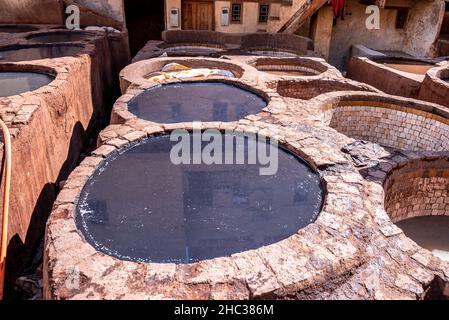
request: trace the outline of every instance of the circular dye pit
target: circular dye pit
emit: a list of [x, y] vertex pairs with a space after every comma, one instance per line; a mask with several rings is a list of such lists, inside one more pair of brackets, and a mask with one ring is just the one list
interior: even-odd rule
[[28, 36], [26, 40], [31, 40], [36, 42], [45, 43], [56, 43], [75, 42], [82, 41], [88, 38], [89, 34], [85, 32], [51, 32], [49, 33], [41, 33]]
[[402, 229], [407, 236], [415, 241], [420, 246], [431, 251], [436, 256], [445, 261], [449, 261], [449, 216], [423, 216], [406, 219], [398, 222], [397, 226]]
[[276, 58], [264, 57], [256, 59], [252, 64], [257, 70], [265, 72], [273, 75], [280, 76], [306, 77], [315, 76], [323, 73], [328, 70], [327, 66], [318, 61], [310, 59], [298, 58]]
[[[268, 151], [273, 161], [277, 161], [278, 169], [274, 175], [260, 175], [261, 162], [243, 161], [248, 164], [172, 164], [170, 155], [172, 148], [179, 142], [171, 142], [169, 136], [161, 136], [144, 140], [110, 156], [96, 171], [88, 181], [81, 193], [77, 207], [77, 225], [89, 243], [102, 252], [125, 260], [160, 263], [187, 263], [224, 256], [257, 248], [277, 242], [292, 235], [315, 220], [321, 209], [323, 197], [320, 179], [303, 160], [266, 142], [260, 142], [258, 150]], [[224, 150], [234, 149], [234, 161], [236, 152], [235, 134], [222, 135], [215, 133], [212, 137], [221, 143], [216, 152], [223, 151], [223, 163], [225, 158]], [[254, 138], [239, 136], [246, 142], [240, 153], [247, 159]], [[185, 134], [186, 139], [194, 149], [196, 145], [191, 134]], [[210, 143], [202, 142], [203, 154]]]
[[2, 25], [4, 26], [0, 26], [0, 33], [22, 33], [31, 32], [37, 30], [37, 28], [30, 26], [11, 25]]
[[83, 47], [79, 46], [43, 46], [41, 47], [22, 47], [14, 48], [0, 49], [0, 62], [10, 62], [27, 61], [44, 59], [51, 58], [57, 58], [69, 56], [76, 56], [82, 51]]
[[449, 165], [448, 158], [430, 158], [423, 160], [419, 159], [402, 164], [390, 172], [384, 184], [385, 196], [385, 209], [394, 223], [403, 230], [406, 235], [422, 247], [431, 251], [437, 257], [449, 261]]
[[39, 88], [48, 84], [54, 80], [54, 77], [46, 74], [41, 73], [27, 72], [6, 72], [2, 71], [4, 72], [0, 72], [0, 97], [11, 96], [30, 91], [33, 91]]
[[267, 102], [261, 97], [247, 90], [242, 89], [236, 86], [217, 82], [192, 82], [194, 83], [171, 84], [159, 86], [147, 90], [130, 101], [128, 108], [129, 111], [142, 119], [162, 123], [169, 123], [199, 121], [233, 121], [241, 119], [250, 114], [256, 114], [267, 106]]

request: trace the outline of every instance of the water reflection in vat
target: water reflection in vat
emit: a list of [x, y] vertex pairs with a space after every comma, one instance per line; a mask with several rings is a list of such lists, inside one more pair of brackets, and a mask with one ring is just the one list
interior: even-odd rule
[[0, 62], [11, 62], [28, 61], [44, 59], [51, 58], [57, 58], [69, 56], [76, 56], [82, 51], [83, 47], [79, 46], [43, 46], [39, 47], [24, 47], [12, 48], [4, 49], [0, 50]]
[[[170, 160], [170, 151], [175, 142], [170, 142], [168, 135], [145, 140], [113, 156], [95, 172], [82, 191], [77, 208], [77, 225], [91, 244], [98, 250], [121, 259], [146, 262], [169, 262], [186, 263], [228, 255], [275, 243], [292, 235], [315, 220], [321, 209], [323, 194], [319, 177], [304, 161], [280, 148], [278, 161], [279, 169], [275, 175], [259, 176], [260, 163], [235, 165], [229, 164], [218, 164], [174, 165]], [[271, 144], [262, 144], [264, 148], [273, 152]], [[244, 149], [248, 156], [248, 144]], [[226, 138], [220, 135], [219, 142]], [[207, 144], [203, 142], [202, 149]]]
[[257, 114], [267, 105], [266, 101], [261, 97], [249, 91], [225, 83], [203, 82], [195, 82], [193, 83], [173, 84], [158, 86], [148, 90], [131, 100], [128, 106], [129, 111], [142, 119], [162, 123], [169, 123], [199, 121], [233, 121], [241, 119], [250, 114]]
[[50, 83], [50, 82], [54, 80], [54, 77], [46, 74], [41, 73], [29, 72], [4, 72], [0, 72], [0, 96], [3, 97], [15, 95], [26, 92], [35, 90]]

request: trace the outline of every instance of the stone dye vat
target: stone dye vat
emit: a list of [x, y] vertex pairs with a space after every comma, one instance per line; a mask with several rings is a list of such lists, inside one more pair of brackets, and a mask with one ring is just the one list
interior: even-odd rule
[[76, 46], [70, 45], [72, 46], [21, 46], [5, 48], [0, 49], [0, 62], [11, 62], [28, 61], [44, 59], [65, 57], [74, 56], [78, 55], [83, 50], [83, 46]]
[[267, 106], [267, 102], [261, 97], [251, 92], [233, 85], [219, 82], [194, 82], [188, 83], [171, 84], [153, 87], [147, 90], [130, 101], [127, 109], [141, 119], [162, 123], [169, 123], [199, 121], [232, 121], [241, 119], [250, 114], [257, 114]]
[[27, 40], [30, 40], [34, 42], [43, 43], [56, 43], [75, 42], [79, 42], [89, 38], [90, 34], [87, 32], [78, 32], [74, 31], [70, 32], [66, 31], [62, 32], [55, 31], [57, 32], [51, 32], [34, 34], [27, 37]]
[[47, 74], [42, 73], [30, 72], [8, 72], [2, 71], [0, 74], [0, 97], [11, 96], [30, 91], [33, 91], [39, 88], [48, 84], [54, 80], [54, 77]]
[[385, 208], [391, 219], [409, 237], [422, 247], [431, 251], [436, 256], [449, 262], [449, 165], [448, 158], [435, 158], [410, 161], [395, 168], [389, 173], [384, 186], [385, 192]]
[[354, 97], [326, 105], [323, 109], [323, 122], [338, 131], [354, 139], [370, 141], [388, 147], [410, 151], [444, 151], [449, 149], [449, 142], [446, 137], [449, 133], [449, 113], [436, 105], [429, 105], [415, 100], [371, 95], [367, 95], [359, 100]]
[[[142, 262], [169, 263], [187, 263], [224, 256], [257, 248], [277, 242], [295, 234], [298, 230], [315, 221], [321, 209], [323, 198], [323, 193], [319, 177], [303, 160], [284, 150], [267, 143], [264, 138], [257, 148], [266, 148], [272, 156], [278, 150], [278, 172], [273, 175], [260, 175], [260, 161], [255, 164], [202, 164], [187, 164], [175, 165], [171, 162], [170, 151], [177, 142], [171, 142], [168, 134], [144, 140], [113, 154], [95, 171], [82, 190], [77, 207], [77, 224], [88, 242], [98, 250], [121, 259]], [[230, 139], [231, 147], [236, 150], [235, 133], [225, 135], [215, 134], [214, 138], [222, 142], [224, 156], [225, 140]], [[253, 138], [242, 136], [245, 142], [244, 154], [247, 159]], [[201, 146], [203, 150], [208, 145], [204, 141]], [[191, 139], [193, 134], [187, 134]]]
[[327, 73], [331, 76], [338, 77], [342, 77], [339, 71], [327, 64], [324, 60], [316, 58], [280, 58], [259, 58], [250, 64], [258, 70], [278, 76], [295, 76], [308, 77], [322, 75], [323, 73]]

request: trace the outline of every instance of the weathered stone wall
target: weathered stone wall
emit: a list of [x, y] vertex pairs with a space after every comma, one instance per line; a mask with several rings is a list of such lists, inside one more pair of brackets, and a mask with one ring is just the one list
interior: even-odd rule
[[[319, 50], [321, 55], [325, 57], [329, 54], [329, 62], [340, 69], [345, 69], [349, 59], [349, 50], [354, 45], [360, 44], [376, 50], [390, 50], [403, 51], [410, 54], [420, 56], [427, 56], [435, 54], [434, 44], [438, 37], [444, 14], [444, 3], [439, 0], [408, 1], [400, 0], [398, 4], [410, 7], [409, 16], [404, 29], [396, 29], [396, 11], [391, 9], [381, 9], [380, 16], [380, 29], [367, 30], [365, 22], [368, 17], [365, 11], [367, 6], [360, 4], [358, 0], [348, 0], [347, 5], [347, 12], [352, 15], [346, 15], [344, 20], [338, 20], [329, 35], [329, 24], [332, 20], [332, 15], [326, 15], [327, 19], [320, 19], [315, 27], [318, 37], [323, 37], [319, 41]], [[330, 47], [326, 48], [321, 44], [329, 43], [330, 36]], [[329, 8], [321, 8], [323, 12]]]
[[355, 139], [366, 140], [383, 145], [399, 149], [415, 151], [420, 150], [444, 151], [449, 149], [449, 118], [440, 116], [404, 105], [397, 105], [372, 101], [360, 102], [355, 101], [353, 102], [342, 102], [324, 112], [324, 122], [328, 124], [338, 131]]
[[81, 0], [2, 0], [0, 3], [0, 24], [54, 24], [63, 25], [65, 17], [65, 7], [72, 4], [78, 5], [80, 9], [82, 25], [94, 25], [120, 27], [124, 25], [125, 20], [123, 0], [95, 0], [91, 1]]
[[338, 70], [327, 64], [324, 60], [317, 58], [276, 58], [268, 57], [266, 58], [259, 58], [252, 62], [249, 63], [260, 71], [294, 71], [302, 73], [304, 76], [308, 76], [319, 75], [324, 73], [329, 72], [336, 76], [341, 76]]
[[395, 169], [390, 173], [385, 182], [385, 208], [393, 222], [397, 222], [409, 218], [420, 216], [449, 215], [449, 163], [448, 159], [438, 159], [431, 161], [416, 161], [410, 162], [401, 167]]
[[16, 24], [57, 24], [61, 25], [64, 19], [63, 6], [61, 1], [57, 0], [2, 0], [0, 3], [0, 23], [3, 24], [7, 23]]
[[444, 15], [444, 2], [439, 0], [421, 0], [416, 2], [410, 11], [406, 25], [406, 36], [404, 44], [404, 51], [409, 54], [417, 56], [434, 56], [436, 53], [436, 48], [434, 45], [438, 38]]
[[[4, 63], [0, 65], [0, 70], [22, 70], [52, 73], [57, 78], [48, 85], [35, 91], [8, 97], [0, 97], [0, 115], [10, 129], [13, 136], [12, 141], [13, 166], [10, 204], [9, 239], [7, 262], [7, 288], [9, 288], [30, 257], [38, 241], [42, 236], [46, 220], [59, 189], [59, 183], [65, 180], [72, 169], [77, 165], [82, 150], [87, 146], [96, 143], [92, 136], [108, 123], [112, 101], [118, 93], [118, 79], [114, 75], [115, 70], [122, 68], [128, 61], [122, 53], [115, 55], [115, 51], [110, 49], [110, 44], [123, 38], [124, 34], [115, 34], [112, 39], [104, 32], [94, 32], [89, 39], [77, 45], [83, 46], [80, 56], [12, 63]], [[26, 34], [19, 34], [4, 41], [11, 44], [26, 43]]]

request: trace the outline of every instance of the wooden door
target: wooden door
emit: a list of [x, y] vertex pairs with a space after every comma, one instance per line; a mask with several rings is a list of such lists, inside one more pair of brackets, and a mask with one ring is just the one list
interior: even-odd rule
[[205, 30], [214, 31], [214, 1], [182, 1], [182, 30]]

